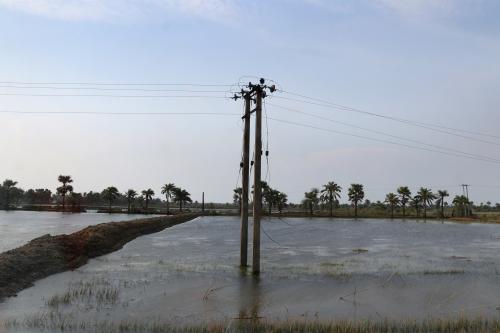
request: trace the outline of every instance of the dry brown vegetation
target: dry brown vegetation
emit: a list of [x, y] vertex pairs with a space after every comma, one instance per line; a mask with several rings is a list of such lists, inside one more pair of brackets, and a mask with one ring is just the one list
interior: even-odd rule
[[325, 333], [398, 333], [458, 332], [465, 333], [495, 333], [500, 331], [500, 321], [481, 318], [430, 319], [421, 321], [410, 320], [402, 321], [383, 320], [379, 321], [352, 321], [344, 320], [324, 322], [316, 320], [311, 321], [303, 320], [268, 321], [255, 319], [241, 320], [236, 318], [225, 321], [205, 324], [180, 326], [173, 325], [167, 322], [155, 321], [98, 321], [94, 322], [76, 321], [58, 312], [50, 312], [27, 317], [22, 321], [10, 320], [5, 323], [6, 328], [17, 329], [34, 329], [55, 332], [70, 331], [108, 333], [196, 333], [216, 333], [239, 332], [268, 333], [304, 333], [308, 332]]

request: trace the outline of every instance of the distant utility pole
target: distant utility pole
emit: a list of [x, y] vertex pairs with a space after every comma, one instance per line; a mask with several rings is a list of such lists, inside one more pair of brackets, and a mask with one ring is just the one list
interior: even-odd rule
[[471, 185], [466, 184], [462, 184], [463, 194], [467, 199], [467, 215], [471, 215], [472, 211], [470, 207], [469, 194], [468, 187]]
[[204, 192], [202, 192], [202, 213], [204, 216], [205, 208], [205, 204], [204, 206], [205, 198]]
[[[255, 160], [253, 202], [253, 217], [254, 221], [253, 232], [253, 242], [252, 271], [255, 275], [260, 273], [260, 240], [261, 228], [260, 224], [262, 207], [261, 178], [262, 134], [262, 100], [267, 96], [267, 90], [272, 93], [276, 90], [275, 85], [267, 86], [264, 79], [260, 79], [258, 84], [250, 83], [241, 89], [240, 93], [234, 95], [234, 99], [245, 98], [245, 114], [242, 118], [245, 120], [243, 144], [243, 159], [241, 167], [243, 168], [242, 190], [241, 233], [240, 264], [242, 267], [246, 267], [247, 263], [248, 235], [248, 204], [249, 182], [249, 152], [250, 130], [250, 116], [254, 111], [256, 115], [255, 140]], [[251, 101], [255, 101], [256, 107], [252, 112], [250, 108]]]

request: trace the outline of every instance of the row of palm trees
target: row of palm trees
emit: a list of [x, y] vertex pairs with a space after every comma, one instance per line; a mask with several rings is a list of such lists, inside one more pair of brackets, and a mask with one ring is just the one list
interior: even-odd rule
[[[288, 203], [288, 195], [278, 190], [273, 188], [265, 181], [261, 181], [262, 199], [262, 208], [266, 204], [268, 211], [271, 215], [273, 207], [277, 208], [280, 214], [287, 205]], [[238, 204], [240, 212], [241, 210], [242, 195], [243, 191], [241, 187], [238, 187], [233, 190], [233, 202]]]
[[[161, 193], [165, 195], [167, 206], [167, 214], [170, 214], [170, 202], [171, 200], [179, 204], [179, 209], [182, 213], [183, 206], [187, 203], [191, 203], [192, 201], [190, 193], [186, 190], [176, 186], [172, 183], [166, 183], [162, 188]], [[62, 198], [63, 211], [65, 209], [65, 198], [67, 194], [73, 192], [73, 187], [71, 184], [74, 180], [68, 175], [60, 175], [57, 180], [63, 184], [57, 188], [57, 192]], [[112, 203], [121, 195], [118, 189], [114, 186], [109, 186], [102, 191], [102, 196], [107, 200], [109, 212], [112, 213]], [[134, 202], [138, 197], [138, 192], [133, 189], [128, 189], [123, 195], [127, 200], [127, 212], [130, 213]], [[144, 201], [144, 207], [147, 212], [148, 210], [150, 201], [152, 200], [155, 193], [151, 188], [140, 191], [143, 197], [141, 197]]]
[[[173, 183], [169, 183], [162, 186], [161, 193], [165, 195], [167, 206], [167, 214], [170, 214], [170, 200], [179, 204], [179, 211], [183, 212], [183, 206], [187, 203], [191, 203], [192, 201], [190, 194], [187, 190], [177, 187]], [[112, 204], [120, 194], [117, 188], [113, 186], [103, 189], [102, 195], [108, 200], [110, 213], [112, 209]], [[128, 189], [124, 194], [127, 200], [127, 210], [130, 214], [132, 205], [138, 194], [134, 189]], [[150, 187], [149, 189], [140, 191], [144, 200], [146, 212], [148, 209], [149, 203], [152, 199], [155, 193]]]
[[182, 213], [183, 205], [184, 204], [193, 202], [190, 196], [190, 193], [186, 190], [176, 186], [172, 183], [168, 183], [162, 186], [161, 193], [165, 195], [166, 200], [167, 204], [167, 214], [170, 214], [170, 200], [179, 203], [179, 209]]
[[[434, 203], [439, 209], [441, 218], [445, 218], [445, 199], [450, 196], [447, 190], [439, 190], [434, 194], [431, 189], [421, 187], [413, 197], [410, 189], [406, 186], [402, 186], [397, 189], [397, 193], [390, 193], [386, 195], [385, 202], [391, 210], [391, 217], [394, 218], [394, 212], [397, 207], [402, 207], [403, 217], [406, 217], [406, 209], [407, 205], [411, 205], [417, 212], [417, 218], [423, 209], [423, 217], [427, 219], [427, 210]], [[310, 214], [313, 215], [313, 207], [320, 203], [329, 205], [330, 216], [333, 216], [333, 211], [334, 207], [339, 201], [342, 188], [333, 180], [322, 186], [322, 189], [313, 188], [308, 192], [304, 193], [303, 205], [308, 207]], [[358, 217], [358, 204], [363, 201], [365, 195], [363, 184], [351, 184], [348, 190], [348, 198], [354, 207], [354, 216]], [[471, 215], [470, 202], [466, 196], [459, 195], [454, 198], [453, 203], [459, 210], [460, 215], [465, 216]]]
[[[433, 202], [438, 209], [439, 207], [440, 217], [445, 219], [445, 199], [450, 196], [447, 190], [439, 190], [434, 194], [431, 189], [421, 187], [416, 194], [412, 197], [411, 192], [408, 187], [402, 186], [397, 189], [397, 194], [393, 193], [390, 193], [386, 195], [385, 201], [389, 206], [391, 210], [391, 217], [394, 217], [394, 211], [396, 207], [401, 206], [403, 211], [403, 217], [406, 216], [406, 207], [408, 203], [410, 205], [416, 210], [418, 218], [422, 209], [423, 209], [423, 217], [427, 219], [427, 209], [432, 206]], [[467, 216], [471, 214], [470, 207], [470, 203], [467, 197], [463, 195], [459, 195], [454, 198], [453, 203], [459, 209], [462, 216]]]
[[[333, 181], [330, 181], [322, 187], [321, 191], [317, 188], [312, 188], [310, 192], [305, 192], [303, 202], [302, 200], [303, 205], [307, 206], [311, 215], [313, 215], [313, 207], [319, 203], [328, 204], [331, 218], [333, 214], [334, 205], [338, 204], [342, 190], [341, 186]], [[364, 199], [365, 195], [363, 184], [352, 184], [348, 190], [348, 195], [349, 201], [353, 204], [355, 211], [355, 217], [357, 217], [359, 204]]]

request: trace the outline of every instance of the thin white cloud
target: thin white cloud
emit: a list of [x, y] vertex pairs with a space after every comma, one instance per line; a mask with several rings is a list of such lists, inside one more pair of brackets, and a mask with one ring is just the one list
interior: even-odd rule
[[379, 4], [397, 12], [404, 15], [411, 16], [432, 16], [437, 15], [441, 16], [443, 15], [447, 16], [453, 14], [456, 9], [457, 1], [449, 0], [376, 0]]
[[401, 16], [419, 18], [445, 17], [449, 17], [482, 7], [484, 0], [354, 0], [350, 1], [336, 0], [297, 0], [307, 4], [324, 8], [336, 12], [353, 13], [364, 8], [377, 8], [383, 10], [387, 10]]
[[2, 7], [27, 13], [52, 18], [75, 21], [92, 20], [96, 21], [103, 20], [121, 20], [148, 19], [152, 17], [158, 17], [174, 15], [182, 15], [215, 20], [231, 18], [236, 12], [237, 7], [233, 0], [0, 0], [0, 7]]

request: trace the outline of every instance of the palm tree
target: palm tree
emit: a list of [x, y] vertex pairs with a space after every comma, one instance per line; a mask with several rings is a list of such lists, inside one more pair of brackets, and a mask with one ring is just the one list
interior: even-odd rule
[[411, 192], [407, 186], [402, 186], [397, 189], [397, 191], [399, 196], [399, 200], [402, 206], [403, 210], [403, 217], [407, 216], [406, 215], [406, 205], [409, 201], [411, 198]]
[[125, 197], [126, 195], [128, 205], [127, 210], [128, 214], [130, 214], [131, 210], [131, 204], [134, 199], [137, 195], [137, 193], [135, 190], [131, 189], [130, 189], [125, 193]]
[[310, 215], [313, 215], [313, 208], [319, 201], [318, 195], [319, 193], [319, 189], [315, 188], [312, 188], [311, 191], [307, 192], [305, 192], [305, 196], [304, 203], [309, 207]]
[[103, 190], [101, 194], [105, 200], [107, 200], [109, 205], [108, 208], [108, 212], [111, 213], [112, 205], [112, 203], [116, 198], [119, 194], [119, 192], [117, 188], [113, 186], [110, 186]]
[[174, 191], [174, 201], [179, 203], [179, 209], [181, 213], [182, 211], [183, 203], [192, 202], [192, 200], [190, 197], [190, 193], [185, 190], [180, 188], [176, 188]]
[[320, 201], [325, 203], [329, 203], [330, 207], [330, 217], [333, 217], [333, 208], [334, 202], [338, 202], [338, 201], [340, 197], [341, 187], [337, 184], [335, 182], [331, 181], [324, 185], [323, 184], [323, 188], [321, 191]]
[[412, 198], [410, 203], [411, 203], [412, 206], [416, 211], [417, 218], [420, 217], [420, 209], [422, 204], [422, 200], [420, 196], [417, 194]]
[[276, 195], [276, 201], [275, 203], [278, 209], [280, 216], [281, 214], [283, 209], [287, 204], [288, 199], [286, 194], [278, 191]]
[[58, 194], [62, 196], [63, 211], [65, 211], [65, 198], [68, 192], [73, 192], [73, 186], [68, 184], [73, 183], [71, 176], [67, 175], [59, 175], [58, 177], [58, 181], [62, 183], [62, 185], [56, 189]]
[[425, 188], [420, 188], [419, 192], [418, 190], [418, 195], [421, 199], [421, 202], [423, 206], [424, 210], [424, 219], [426, 219], [427, 206], [433, 203], [431, 202], [436, 199], [436, 195], [429, 189]]
[[455, 207], [460, 209], [460, 214], [462, 217], [466, 215], [467, 215], [468, 206], [470, 202], [469, 201], [466, 196], [462, 195], [458, 195], [460, 196], [455, 196], [455, 198], [453, 200], [453, 204]]
[[242, 208], [241, 206], [242, 202], [242, 197], [243, 189], [240, 187], [238, 187], [233, 190], [233, 202], [236, 204], [238, 204], [239, 210], [240, 213]]
[[436, 202], [436, 203], [441, 209], [441, 218], [443, 218], [445, 217], [444, 212], [444, 202], [445, 198], [449, 196], [449, 193], [445, 190], [438, 190], [437, 195], [438, 199]]
[[8, 210], [10, 206], [10, 196], [12, 189], [16, 186], [18, 182], [10, 179], [7, 179], [3, 182], [2, 187], [4, 188], [5, 192], [5, 209], [7, 209]]
[[150, 200], [151, 200], [155, 193], [154, 192], [150, 187], [149, 189], [145, 190], [144, 190], [141, 192], [145, 200], [145, 206], [146, 214], [148, 211], [148, 205]]
[[362, 184], [351, 184], [351, 186], [348, 191], [349, 202], [350, 201], [354, 204], [355, 210], [355, 218], [357, 218], [357, 214], [358, 206], [359, 202], [363, 200], [365, 195], [364, 191], [363, 186]]
[[172, 198], [173, 194], [173, 192], [176, 187], [173, 183], [168, 183], [163, 186], [161, 190], [161, 193], [165, 195], [166, 199], [167, 207], [167, 215], [171, 214], [170, 213], [169, 208], [170, 199]]
[[400, 200], [397, 195], [393, 193], [390, 193], [386, 195], [385, 202], [390, 206], [391, 212], [391, 218], [394, 218], [394, 209], [400, 202]]

